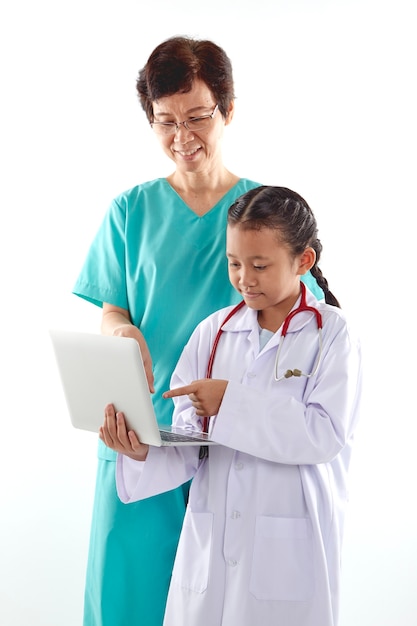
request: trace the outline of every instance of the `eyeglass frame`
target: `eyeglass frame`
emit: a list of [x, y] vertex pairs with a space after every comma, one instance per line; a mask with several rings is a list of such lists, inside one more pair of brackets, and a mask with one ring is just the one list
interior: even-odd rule
[[[192, 130], [186, 125], [189, 123], [198, 120], [204, 120], [208, 119], [213, 120], [214, 117], [219, 109], [219, 105], [216, 104], [211, 114], [200, 116], [194, 117], [184, 121], [178, 122], [150, 122], [150, 126], [155, 133], [167, 136], [174, 135], [178, 132], [181, 125], [187, 130], [191, 132], [202, 130], [208, 127], [210, 123], [200, 128]], [[172, 129], [172, 132], [165, 132], [159, 133], [159, 131], [155, 129], [155, 126], [160, 127], [158, 128]]]

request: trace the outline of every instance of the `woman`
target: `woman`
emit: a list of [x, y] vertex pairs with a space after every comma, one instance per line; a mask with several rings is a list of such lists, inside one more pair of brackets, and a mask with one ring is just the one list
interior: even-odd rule
[[[170, 421], [172, 407], [161, 398], [183, 347], [197, 323], [215, 310], [239, 299], [228, 281], [225, 253], [225, 229], [227, 209], [237, 197], [259, 184], [232, 174], [223, 164], [221, 146], [224, 129], [232, 121], [234, 109], [234, 89], [231, 63], [224, 51], [213, 42], [174, 37], [160, 44], [152, 53], [138, 77], [137, 90], [141, 104], [163, 150], [176, 166], [171, 176], [143, 183], [122, 194], [113, 201], [95, 238], [73, 292], [103, 308], [102, 333], [136, 338], [140, 345], [158, 419], [161, 423]], [[84, 626], [158, 626], [162, 624], [168, 587], [188, 494], [188, 485], [128, 506], [118, 501], [115, 485], [115, 453], [99, 442], [99, 459], [85, 592]]]

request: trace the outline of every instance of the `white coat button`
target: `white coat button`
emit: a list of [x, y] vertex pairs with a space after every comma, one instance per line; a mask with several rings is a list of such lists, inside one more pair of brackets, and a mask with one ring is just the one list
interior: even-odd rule
[[241, 515], [240, 512], [235, 510], [234, 512], [233, 510], [231, 517], [233, 518], [231, 519], [236, 519], [240, 518]]
[[255, 378], [256, 376], [257, 375], [253, 372], [248, 372], [247, 375], [248, 378]]
[[235, 567], [237, 565], [237, 561], [233, 559], [229, 559], [228, 561], [228, 565], [232, 567]]
[[244, 466], [245, 465], [241, 462], [237, 462], [235, 465], [235, 469], [238, 471], [242, 470]]

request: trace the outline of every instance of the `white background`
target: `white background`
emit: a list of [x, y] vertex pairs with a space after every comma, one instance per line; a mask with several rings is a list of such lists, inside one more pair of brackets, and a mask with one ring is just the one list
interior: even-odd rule
[[225, 48], [234, 66], [237, 98], [235, 119], [225, 133], [225, 162], [233, 172], [267, 183], [288, 186], [303, 194], [317, 215], [324, 249], [322, 268], [333, 290], [361, 333], [365, 362], [365, 398], [351, 470], [351, 497], [347, 518], [343, 562], [343, 596], [341, 626], [417, 626], [416, 454], [415, 372], [410, 359], [416, 348], [414, 273], [416, 150], [416, 44], [413, 2], [358, 0], [176, 0], [89, 0], [53, 1], [5, 0], [0, 16], [1, 283], [1, 375], [0, 622], [2, 626], [81, 626], [85, 569], [96, 466], [96, 436], [71, 428], [47, 335], [48, 327], [99, 331], [100, 311], [70, 293], [93, 236], [113, 196], [142, 181], [171, 173], [171, 164], [161, 152], [136, 99], [135, 79], [154, 46], [175, 33], [212, 39]]

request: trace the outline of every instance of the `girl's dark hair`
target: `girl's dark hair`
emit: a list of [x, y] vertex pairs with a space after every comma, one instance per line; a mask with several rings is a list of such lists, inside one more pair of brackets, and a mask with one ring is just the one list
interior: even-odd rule
[[279, 233], [279, 239], [289, 246], [294, 256], [302, 254], [307, 247], [313, 248], [316, 254], [315, 263], [310, 270], [318, 285], [324, 292], [326, 303], [331, 304], [340, 308], [339, 302], [329, 289], [327, 280], [323, 275], [318, 265], [322, 250], [322, 245], [318, 237], [317, 223], [313, 213], [306, 201], [298, 194], [285, 187], [269, 186], [260, 186], [249, 191], [238, 198], [229, 208], [227, 221], [230, 226], [238, 225], [242, 228], [250, 230], [258, 230], [263, 228], [276, 229]]
[[211, 91], [223, 117], [227, 116], [230, 103], [234, 98], [234, 85], [231, 61], [223, 49], [211, 41], [207, 40], [199, 40], [183, 36], [169, 38], [157, 46], [151, 54], [145, 66], [140, 70], [136, 85], [140, 102], [147, 116], [149, 122], [154, 122], [153, 107], [152, 103], [158, 99], [178, 93], [186, 93], [190, 91], [195, 80], [199, 79], [205, 82]]

